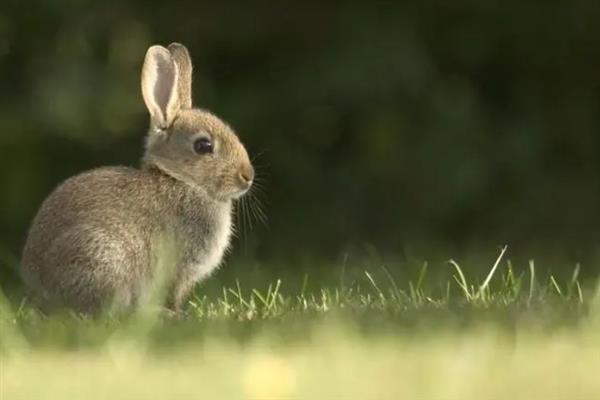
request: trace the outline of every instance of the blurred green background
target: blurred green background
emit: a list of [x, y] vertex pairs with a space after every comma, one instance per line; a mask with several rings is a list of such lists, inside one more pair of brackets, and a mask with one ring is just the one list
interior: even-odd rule
[[[112, 164], [137, 165], [148, 120], [139, 89], [141, 63], [148, 45], [178, 41], [188, 46], [195, 64], [194, 97], [196, 105], [212, 110], [235, 128], [255, 160], [265, 193], [261, 196], [269, 224], [256, 224], [235, 245], [234, 258], [280, 270], [314, 260], [339, 262], [348, 255], [404, 258], [453, 257], [479, 248], [493, 259], [497, 245], [508, 243], [514, 256], [533, 257], [556, 252], [569, 261], [597, 260], [600, 223], [600, 7], [597, 1], [571, 0], [479, 2], [467, 0], [427, 2], [323, 2], [312, 5], [296, 2], [207, 2], [40, 0], [21, 2], [8, 0], [0, 6], [0, 256], [3, 281], [16, 274], [7, 266], [18, 260], [29, 223], [44, 197], [63, 179], [86, 169]], [[586, 263], [583, 271], [595, 270], [595, 264]]]

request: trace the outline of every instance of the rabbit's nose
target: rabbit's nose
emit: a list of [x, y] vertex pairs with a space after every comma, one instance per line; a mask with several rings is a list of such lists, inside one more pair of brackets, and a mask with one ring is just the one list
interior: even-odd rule
[[247, 165], [242, 166], [240, 173], [239, 171], [239, 176], [241, 181], [247, 184], [251, 184], [254, 178], [254, 171], [253, 167], [249, 164], [245, 164]]

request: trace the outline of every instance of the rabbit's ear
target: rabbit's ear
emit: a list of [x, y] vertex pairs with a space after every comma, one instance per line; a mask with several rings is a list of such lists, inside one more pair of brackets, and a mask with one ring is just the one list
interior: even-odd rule
[[192, 63], [190, 55], [186, 47], [179, 43], [171, 43], [168, 47], [174, 61], [178, 68], [179, 73], [178, 90], [178, 95], [182, 110], [183, 109], [188, 109], [192, 108]]
[[156, 45], [149, 48], [146, 54], [142, 71], [141, 82], [143, 98], [151, 116], [152, 123], [158, 127], [163, 129], [169, 127], [180, 108], [180, 102], [178, 98], [177, 88], [178, 82], [178, 69], [176, 64], [173, 60], [170, 52], [166, 48]]

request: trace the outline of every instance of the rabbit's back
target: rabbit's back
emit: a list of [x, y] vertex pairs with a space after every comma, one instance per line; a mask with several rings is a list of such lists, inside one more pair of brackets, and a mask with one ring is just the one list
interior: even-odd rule
[[151, 256], [149, 251], [152, 235], [160, 230], [160, 220], [155, 216], [163, 214], [161, 198], [160, 175], [148, 171], [122, 167], [106, 167], [86, 172], [66, 180], [44, 202], [32, 224], [24, 251], [22, 266], [24, 278], [32, 290], [42, 297], [41, 301], [56, 302], [87, 312], [103, 307], [108, 299], [118, 299], [125, 306], [136, 300], [147, 275]]

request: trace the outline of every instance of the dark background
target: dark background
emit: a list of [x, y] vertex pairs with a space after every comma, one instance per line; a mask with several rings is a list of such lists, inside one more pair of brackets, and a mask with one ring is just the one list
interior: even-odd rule
[[39, 0], [24, 2], [4, 2], [0, 7], [0, 254], [3, 281], [12, 279], [29, 222], [45, 196], [63, 179], [86, 169], [113, 164], [138, 165], [148, 117], [140, 95], [139, 74], [147, 46], [180, 41], [189, 47], [195, 64], [194, 97], [196, 105], [212, 110], [235, 128], [255, 160], [263, 183], [267, 225], [254, 224], [235, 245], [234, 259], [281, 271], [293, 265], [335, 263], [349, 256], [390, 259], [456, 257], [473, 251], [483, 252], [491, 264], [500, 244], [509, 244], [514, 258], [559, 256], [568, 261], [553, 268], [571, 269], [575, 261], [584, 261], [583, 271], [594, 272], [600, 226], [600, 11], [598, 1], [465, 1], [360, 3], [323, 2], [311, 5], [288, 2], [241, 3], [209, 2]]

